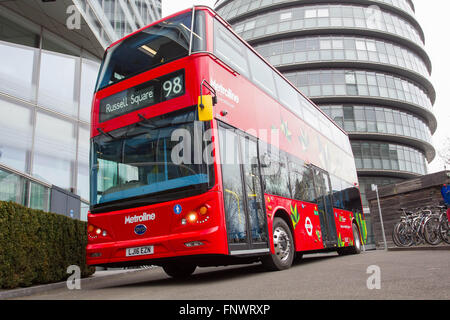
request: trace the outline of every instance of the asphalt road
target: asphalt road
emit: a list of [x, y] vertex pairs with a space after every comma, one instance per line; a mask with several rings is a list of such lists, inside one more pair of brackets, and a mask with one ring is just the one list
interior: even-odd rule
[[[282, 272], [266, 272], [259, 264], [213, 268], [199, 268], [190, 279], [181, 281], [169, 278], [160, 267], [126, 275], [118, 279], [103, 279], [84, 286], [79, 290], [60, 289], [22, 298], [20, 299], [103, 299], [123, 299], [140, 300], [144, 299], [159, 300], [266, 300], [343, 299], [450, 299], [450, 251], [421, 251], [395, 252], [373, 251], [359, 255], [341, 257], [336, 254], [309, 255], [290, 269]], [[366, 273], [370, 266], [378, 266], [380, 273], [380, 289], [368, 290], [367, 281], [372, 274]], [[369, 280], [373, 284], [377, 283]]]

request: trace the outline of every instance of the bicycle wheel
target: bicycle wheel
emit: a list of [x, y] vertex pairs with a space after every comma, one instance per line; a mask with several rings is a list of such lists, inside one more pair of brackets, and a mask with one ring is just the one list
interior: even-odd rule
[[437, 245], [443, 241], [439, 235], [439, 218], [437, 217], [430, 217], [425, 223], [423, 227], [423, 235], [426, 242], [431, 245]]
[[444, 216], [443, 219], [441, 219], [439, 226], [439, 235], [443, 241], [447, 243], [448, 244], [450, 244], [450, 224], [446, 216]]
[[422, 230], [421, 226], [422, 222], [422, 218], [421, 217], [417, 217], [419, 218], [414, 219], [412, 225], [412, 244], [410, 245], [420, 245], [424, 243], [426, 241], [425, 240], [422, 234]]
[[396, 229], [396, 233], [397, 239], [401, 247], [408, 247], [412, 245], [413, 243], [413, 238], [411, 232], [411, 228], [409, 228], [407, 224], [402, 222], [397, 225]]
[[397, 222], [399, 223], [395, 224], [393, 229], [392, 236], [393, 243], [398, 247], [402, 247], [402, 246], [398, 239], [397, 228], [398, 230], [398, 225], [402, 223], [403, 222]]

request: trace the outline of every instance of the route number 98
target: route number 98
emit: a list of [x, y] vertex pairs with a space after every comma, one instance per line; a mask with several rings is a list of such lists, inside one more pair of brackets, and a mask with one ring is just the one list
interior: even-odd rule
[[183, 82], [183, 78], [182, 76], [178, 76], [176, 77], [168, 80], [162, 83], [164, 84], [162, 85], [164, 98], [169, 98], [175, 96], [177, 96], [183, 93], [183, 87], [184, 89]]

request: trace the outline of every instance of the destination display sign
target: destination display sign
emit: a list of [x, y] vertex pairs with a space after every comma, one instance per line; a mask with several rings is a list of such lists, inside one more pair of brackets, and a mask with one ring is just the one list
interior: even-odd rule
[[140, 109], [184, 95], [185, 91], [185, 77], [184, 70], [181, 70], [152, 80], [139, 85], [117, 93], [101, 100], [99, 110], [99, 121], [104, 122], [128, 113]]

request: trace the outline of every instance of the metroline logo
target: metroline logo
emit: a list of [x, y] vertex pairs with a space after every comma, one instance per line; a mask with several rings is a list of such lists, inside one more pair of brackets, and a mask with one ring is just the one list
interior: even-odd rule
[[229, 88], [225, 88], [222, 84], [215, 81], [216, 80], [211, 80], [211, 85], [215, 90], [224, 95], [231, 100], [238, 104], [240, 100], [238, 95], [237, 95]]
[[151, 220], [155, 220], [156, 216], [156, 213], [148, 214], [144, 212], [142, 215], [138, 215], [130, 216], [125, 217], [125, 221], [124, 224], [132, 224], [134, 223], [147, 221]]

